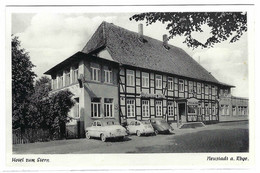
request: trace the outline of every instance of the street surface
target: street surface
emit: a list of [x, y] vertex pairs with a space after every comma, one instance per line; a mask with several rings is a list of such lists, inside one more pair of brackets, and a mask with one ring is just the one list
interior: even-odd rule
[[206, 152], [249, 152], [249, 140], [248, 121], [243, 121], [241, 122], [232, 122], [215, 124], [193, 129], [175, 129], [173, 134], [159, 134], [156, 136], [144, 136], [138, 137], [133, 135], [126, 137], [126, 139], [122, 141], [110, 140], [107, 142], [103, 142], [98, 139], [77, 139], [59, 140], [55, 141], [13, 145], [13, 154], [75, 154], [98, 153], [183, 153]]

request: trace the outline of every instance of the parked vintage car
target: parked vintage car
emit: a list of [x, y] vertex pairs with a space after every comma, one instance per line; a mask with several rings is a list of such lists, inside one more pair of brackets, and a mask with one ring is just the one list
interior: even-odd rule
[[173, 131], [173, 129], [164, 119], [154, 118], [155, 119], [150, 119], [150, 121], [153, 127], [156, 134], [161, 133], [171, 133], [169, 132]]
[[155, 134], [154, 130], [150, 122], [148, 121], [143, 121], [135, 120], [131, 120], [133, 121], [129, 121], [127, 126], [126, 127], [127, 131], [128, 129], [129, 134], [137, 134], [135, 135], [140, 136], [144, 134], [146, 135], [149, 134]]
[[118, 122], [111, 120], [95, 120], [90, 127], [86, 128], [86, 138], [89, 139], [92, 137], [100, 137], [103, 142], [104, 142], [109, 138], [117, 138], [122, 139], [127, 135], [126, 130], [125, 128], [121, 126]]

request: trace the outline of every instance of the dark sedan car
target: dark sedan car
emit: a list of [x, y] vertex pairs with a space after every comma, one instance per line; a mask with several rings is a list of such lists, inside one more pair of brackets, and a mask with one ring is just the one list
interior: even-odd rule
[[170, 133], [172, 130], [173, 132], [173, 128], [163, 119], [152, 119], [150, 120], [156, 134], [161, 133]]

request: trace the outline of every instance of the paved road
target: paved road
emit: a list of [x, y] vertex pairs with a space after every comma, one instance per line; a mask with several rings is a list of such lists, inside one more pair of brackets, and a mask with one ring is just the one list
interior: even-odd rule
[[21, 144], [13, 145], [13, 152], [19, 154], [64, 154], [71, 153], [75, 154], [96, 153], [162, 153], [205, 152], [248, 152], [249, 148], [248, 135], [248, 122], [244, 121], [245, 122], [237, 122], [221, 123], [212, 125], [208, 125], [205, 127], [193, 129], [181, 129], [175, 130], [173, 134], [164, 135], [160, 134], [156, 136], [143, 136], [139, 137], [135, 136], [129, 136], [123, 141], [117, 141], [113, 140], [104, 143], [98, 139], [78, 139], [64, 140], [26, 144]]

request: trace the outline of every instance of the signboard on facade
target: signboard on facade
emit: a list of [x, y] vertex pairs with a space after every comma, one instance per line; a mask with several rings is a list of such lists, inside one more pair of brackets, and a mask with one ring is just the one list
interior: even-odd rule
[[198, 105], [199, 100], [195, 98], [189, 98], [191, 99], [187, 99], [187, 105]]

